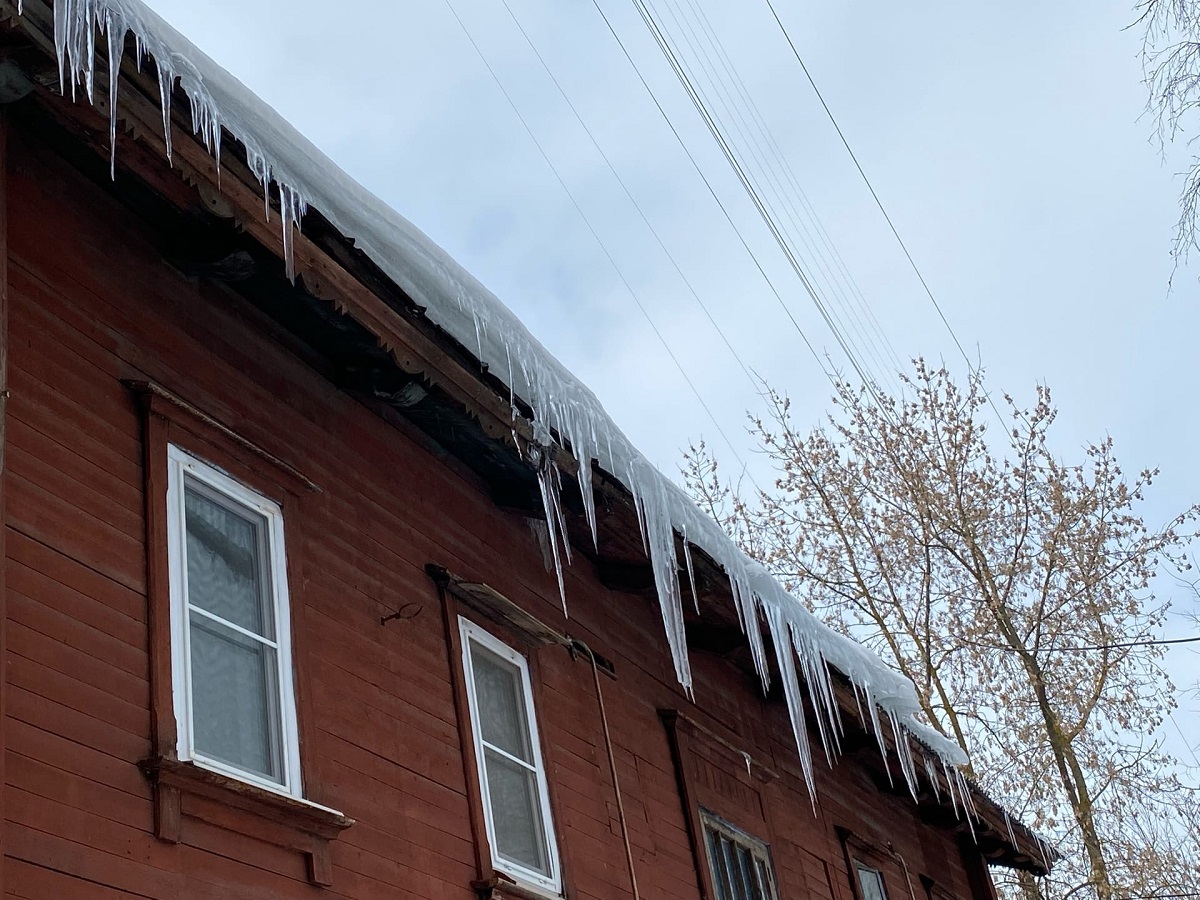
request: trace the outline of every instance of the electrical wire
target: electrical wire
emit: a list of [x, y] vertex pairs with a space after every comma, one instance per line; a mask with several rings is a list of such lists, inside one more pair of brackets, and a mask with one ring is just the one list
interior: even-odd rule
[[545, 59], [513, 10], [508, 0], [501, 0], [502, 4], [550, 79], [612, 174], [677, 273], [756, 391], [760, 389], [759, 384], [720, 326], [679, 264], [619, 173], [553, 72]]
[[864, 313], [873, 338], [877, 340], [897, 372], [905, 368], [883, 330], [871, 307], [805, 193], [793, 169], [724, 46], [716, 29], [705, 12], [703, 4], [695, 0], [687, 0], [717, 52], [743, 101], [751, 113], [752, 119], [766, 139], [772, 155], [801, 202], [802, 207], [815, 227], [825, 249], [850, 289], [851, 296], [857, 300], [860, 310]]
[[891, 410], [880, 395], [876, 383], [867, 374], [862, 364], [847, 342], [780, 229], [745, 170], [698, 93], [695, 86], [680, 62], [677, 54], [643, 0], [634, 0], [635, 5], [659, 47], [741, 183], [816, 308], [863, 384], [885, 416], [891, 418]]
[[443, 1], [465, 35], [547, 165], [595, 240], [625, 288], [643, 315], [682, 377], [744, 471], [749, 469], [674, 352], [595, 228], [518, 107], [455, 7], [452, 0]]
[[[696, 65], [691, 65], [683, 54], [679, 54], [682, 65], [720, 130], [738, 154], [739, 160], [789, 244], [799, 254], [807, 252], [806, 272], [828, 303], [831, 315], [855, 351], [872, 360], [872, 379], [881, 382], [888, 379], [890, 365], [884, 362], [864, 320], [855, 310], [845, 287], [835, 274], [836, 268], [821, 250], [812, 215], [802, 214], [787, 183], [786, 164], [777, 153], [775, 166], [762, 138], [769, 143], [773, 138], [723, 47], [707, 19], [701, 19], [694, 0], [685, 0], [692, 14], [690, 19], [679, 0], [666, 0], [665, 6]], [[662, 13], [656, 9], [654, 0], [647, 0], [647, 8], [656, 14], [661, 28], [670, 41], [672, 37]], [[716, 63], [705, 44], [717, 54]], [[679, 49], [679, 38], [672, 38]]]
[[[777, 11], [773, 0], [765, 0], [775, 22], [786, 41], [802, 71], [873, 199], [925, 292], [963, 359], [972, 373], [977, 372], [979, 367], [968, 355], [924, 276], [902, 237], [836, 119]], [[984, 393], [1003, 426], [1005, 419], [989, 394]]]
[[836, 378], [801, 327], [756, 253], [751, 247], [722, 200], [663, 106], [598, 0], [592, 0], [593, 6], [617, 44], [664, 121], [736, 236], [787, 317], [800, 336], [804, 344], [822, 372], [830, 382], [836, 385]]

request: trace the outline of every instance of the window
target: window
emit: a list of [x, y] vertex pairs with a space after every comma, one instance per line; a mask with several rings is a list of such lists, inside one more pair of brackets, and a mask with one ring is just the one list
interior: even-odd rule
[[180, 758], [278, 792], [301, 797], [301, 782], [290, 647], [290, 630], [281, 509], [279, 505], [172, 445], [168, 446], [168, 564], [170, 576], [173, 689]]
[[886, 900], [886, 896], [882, 873], [861, 863], [856, 863], [857, 874], [862, 900]]
[[494, 867], [518, 880], [557, 893], [562, 889], [551, 818], [546, 780], [534, 714], [527, 659], [472, 623], [460, 618], [464, 662], [476, 758], [478, 764], [486, 827]]
[[767, 845], [707, 812], [702, 812], [701, 816], [710, 869], [717, 900], [776, 900], [777, 894]]

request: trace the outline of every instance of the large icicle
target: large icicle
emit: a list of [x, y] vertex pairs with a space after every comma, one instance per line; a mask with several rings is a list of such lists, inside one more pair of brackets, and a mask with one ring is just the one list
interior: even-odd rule
[[[536, 444], [568, 446], [579, 465], [577, 477], [594, 540], [597, 524], [590, 473], [593, 462], [622, 481], [633, 497], [656, 583], [663, 622], [677, 678], [690, 693], [691, 677], [686, 645], [676, 532], [709, 555], [725, 570], [757, 670], [765, 685], [768, 669], [763, 620], [770, 634], [806, 779], [812, 789], [813, 771], [804, 712], [804, 680], [826, 754], [835, 753], [842, 729], [828, 667], [841, 671], [867, 701], [869, 719], [882, 746], [881, 710], [896, 729], [901, 767], [910, 784], [916, 770], [902, 731], [917, 736], [947, 769], [965, 763], [965, 754], [954, 743], [918, 721], [918, 703], [912, 684], [886, 667], [876, 655], [821, 623], [760, 564], [744, 555], [718, 525], [637, 450], [607, 414], [593, 393], [556, 360], [497, 298], [408, 221], [352, 179], [262, 101], [137, 0], [55, 0], [54, 36], [63, 91], [73, 94], [81, 83], [93, 98], [96, 33], [103, 30], [108, 39], [112, 132], [115, 142], [117, 81], [126, 32], [135, 34], [139, 66], [143, 55], [154, 57], [158, 72], [167, 155], [171, 155], [171, 95], [176, 84], [190, 99], [195, 132], [219, 162], [223, 129], [243, 143], [249, 168], [262, 185], [266, 215], [269, 220], [273, 183], [278, 192], [285, 263], [289, 278], [297, 274], [295, 234], [308, 207], [316, 208], [427, 312], [428, 318], [466, 346], [476, 345], [481, 363], [495, 374], [506, 373], [510, 391], [533, 411], [529, 421]], [[552, 545], [565, 537], [556, 471], [539, 477]], [[952, 794], [960, 794], [966, 811], [970, 791], [947, 775]], [[689, 550], [684, 562], [692, 579]]]

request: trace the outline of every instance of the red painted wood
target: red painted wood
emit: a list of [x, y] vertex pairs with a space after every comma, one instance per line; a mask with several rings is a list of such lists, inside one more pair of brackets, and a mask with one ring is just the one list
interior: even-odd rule
[[[900, 853], [914, 877], [926, 872], [956, 900], [981, 900], [953, 835], [923, 826], [910, 800], [880, 793], [852, 758], [829, 770], [818, 760], [816, 810], [803, 785], [784, 709], [761, 701], [755, 684], [718, 657], [695, 656], [696, 706], [676, 686], [655, 604], [603, 588], [586, 559], [568, 571], [569, 621], [524, 519], [495, 508], [484, 488], [324, 380], [243, 301], [221, 286], [185, 278], [160, 259], [154, 233], [47, 149], [17, 131], [11, 142], [10, 218], [23, 224], [10, 234], [10, 384], [5, 565], [10, 679], [1, 733], [8, 747], [5, 871], [12, 896], [386, 897], [471, 899], [471, 882], [488, 869], [479, 841], [478, 784], [459, 723], [465, 702], [453, 616], [444, 612], [423, 566], [432, 561], [489, 585], [550, 625], [578, 637], [615, 662], [618, 678], [602, 684], [642, 896], [699, 900], [704, 859], [688, 838], [701, 802], [769, 841], [784, 897], [848, 900], [848, 872], [834, 826], [844, 826]], [[166, 440], [178, 440], [284, 502], [306, 786], [314, 799], [358, 821], [318, 853], [288, 847], [289, 833], [266, 826], [257, 838], [240, 832], [241, 814], [209, 796], [156, 805], [137, 763], [174, 742], [166, 571], [161, 548]], [[629, 881], [589, 668], [553, 645], [533, 651], [539, 722], [573, 897], [609, 900], [628, 897]], [[322, 486], [306, 491], [197, 425], [144, 415], [122, 379], [156, 381]], [[658, 709], [678, 709], [779, 776], [770, 782], [746, 776], [740, 755], [691, 735], [675, 756]], [[908, 893], [898, 862], [883, 860], [891, 897]], [[416, 618], [380, 625], [379, 619], [410, 602], [424, 607]], [[684, 750], [692, 784], [681, 796], [678, 772]]]

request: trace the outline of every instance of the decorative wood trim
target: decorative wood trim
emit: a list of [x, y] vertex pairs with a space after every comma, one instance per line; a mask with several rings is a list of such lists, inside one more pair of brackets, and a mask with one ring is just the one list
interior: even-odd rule
[[[770, 846], [773, 841], [774, 833], [764, 789], [780, 777], [774, 770], [760, 763], [730, 740], [676, 709], [660, 709], [658, 713], [666, 730], [685, 818], [690, 845], [703, 900], [712, 900], [718, 896], [712, 879], [701, 812], [702, 807], [737, 826], [741, 830]], [[729, 762], [729, 768], [721, 771], [735, 774], [743, 786], [747, 777], [753, 782], [748, 788], [756, 795], [758, 819], [752, 821], [740, 822], [740, 817], [723, 808], [723, 802], [706, 800], [697, 789], [698, 765], [713, 765], [705, 753], [715, 749]], [[772, 872], [777, 882], [779, 874]]]
[[162, 756], [176, 757], [178, 740], [172, 689], [171, 620], [170, 576], [166, 540], [168, 516], [167, 504], [169, 421], [144, 405], [143, 440], [145, 488], [145, 543], [147, 574], [147, 611], [151, 696], [151, 746]]
[[445, 588], [444, 582], [435, 580], [441, 602], [449, 668], [467, 799], [477, 878], [473, 885], [495, 884], [495, 875], [492, 870], [490, 846], [488, 841], [482, 806], [482, 791], [473, 737], [470, 728], [470, 709], [464, 673], [462, 667], [462, 640], [458, 623], [459, 611], [457, 600]]
[[[8, 380], [8, 289], [7, 194], [7, 114], [0, 109], [0, 786], [5, 783], [7, 666], [7, 586], [6, 582], [7, 554], [5, 539], [7, 522], [5, 496], [7, 400], [9, 395]], [[0, 896], [5, 893], [4, 837], [0, 834]], [[4, 791], [0, 789], [0, 823], [5, 821], [6, 811], [3, 797]]]
[[135, 380], [126, 380], [122, 383], [139, 398], [144, 409], [150, 413], [178, 423], [189, 431], [219, 435], [242, 451], [248, 452], [267, 462], [309, 491], [319, 492], [323, 489], [293, 466], [168, 389], [154, 382]]
[[704, 848], [703, 827], [700, 815], [700, 807], [694, 793], [685, 760], [690, 757], [689, 739], [690, 731], [679, 727], [681, 715], [676, 709], [660, 709], [659, 716], [665, 726], [688, 836], [702, 900], [712, 900], [717, 896], [712, 881]]
[[[310, 883], [327, 887], [332, 881], [332, 860], [328, 845], [354, 820], [313, 802], [290, 797], [178, 759], [178, 730], [174, 709], [170, 579], [167, 534], [168, 445], [175, 444], [193, 451], [234, 475], [255, 491], [275, 498], [281, 508], [289, 541], [294, 547], [303, 545], [303, 500], [319, 487], [293, 468], [163, 387], [146, 382], [125, 382], [138, 400], [143, 416], [148, 626], [151, 703], [151, 744], [153, 756], [140, 765], [153, 788], [155, 836], [167, 843], [187, 843], [187, 819], [196, 819], [303, 853]], [[302, 784], [307, 797], [321, 797], [321, 780], [311, 752], [315, 737], [314, 715], [304, 675], [308, 670], [304, 630], [297, 625], [303, 613], [301, 555], [295, 552], [285, 555], [290, 597], [293, 677]]]
[[443, 623], [467, 797], [477, 875], [471, 886], [483, 900], [545, 900], [549, 897], [569, 897], [573, 895], [570, 860], [562, 818], [556, 812], [559, 808], [555, 780], [549, 777], [553, 762], [546, 743], [545, 729], [537, 723], [538, 747], [546, 777], [547, 802], [550, 808], [560, 884], [560, 894], [544, 892], [517, 883], [505, 873], [495, 868], [488, 839], [478, 761], [473, 731], [468, 687], [463, 666], [464, 650], [460, 616], [490, 633], [500, 631], [497, 640], [515, 647], [523, 646], [535, 717], [544, 706], [541, 673], [536, 650], [548, 644], [569, 645], [569, 641], [487, 585], [466, 581], [448, 572], [444, 567], [430, 563], [424, 568], [437, 587], [443, 612]]
[[[857, 869], [859, 864], [879, 871], [889, 898], [894, 894], [889, 890], [888, 879], [889, 870], [894, 876], [900, 858], [889, 846], [882, 846], [866, 838], [843, 826], [835, 826], [835, 831], [842, 849], [853, 900], [862, 900], [862, 891]], [[906, 888], [902, 893], [910, 893]]]
[[[332, 871], [328, 843], [353, 824], [354, 820], [334, 810], [261, 788], [188, 762], [156, 756], [138, 764], [154, 788], [156, 837], [174, 843], [184, 842], [186, 815], [300, 852], [305, 855], [311, 883], [323, 886], [332, 884]], [[237, 809], [251, 816], [213, 815], [205, 804], [187, 802], [195, 798], [215, 801], [219, 810]]]

